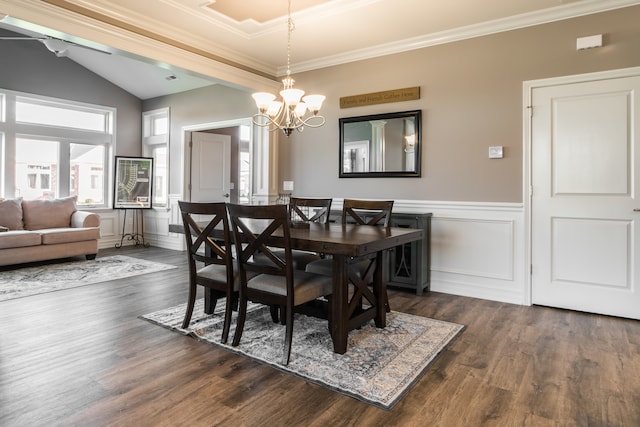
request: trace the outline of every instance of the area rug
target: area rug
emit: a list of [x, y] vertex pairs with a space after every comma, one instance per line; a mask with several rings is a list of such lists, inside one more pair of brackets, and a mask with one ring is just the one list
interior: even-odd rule
[[175, 266], [119, 255], [114, 256], [100, 257], [93, 260], [84, 260], [50, 264], [0, 271], [0, 301], [2, 301], [71, 288], [150, 273], [176, 268]]
[[[187, 329], [181, 329], [181, 325], [185, 310], [185, 304], [158, 311], [140, 317], [169, 329], [246, 356], [281, 370], [384, 409], [390, 409], [405, 395], [447, 345], [463, 330], [464, 326], [456, 324], [393, 311], [387, 314], [387, 328], [377, 329], [372, 321], [360, 329], [349, 332], [348, 349], [344, 355], [334, 354], [326, 320], [295, 314], [293, 342], [290, 361], [287, 366], [281, 366], [285, 326], [272, 323], [268, 307], [251, 304], [240, 345], [236, 347], [220, 343], [223, 319], [224, 301], [218, 301], [214, 315], [204, 314], [202, 299], [197, 301], [190, 325]], [[235, 328], [235, 312], [228, 343], [231, 342]]]

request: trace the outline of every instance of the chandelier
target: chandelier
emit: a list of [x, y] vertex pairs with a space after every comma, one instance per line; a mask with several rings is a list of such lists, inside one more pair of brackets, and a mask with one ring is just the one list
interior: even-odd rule
[[[263, 92], [255, 93], [252, 96], [256, 102], [259, 112], [253, 116], [253, 123], [260, 126], [269, 127], [270, 132], [281, 129], [287, 137], [295, 130], [302, 132], [305, 126], [314, 127], [319, 127], [325, 124], [325, 117], [317, 115], [326, 96], [320, 95], [308, 95], [303, 97], [304, 91], [293, 87], [295, 81], [291, 76], [290, 64], [291, 34], [295, 27], [294, 23], [291, 17], [291, 0], [288, 1], [288, 13], [287, 30], [288, 34], [287, 51], [287, 68], [286, 77], [282, 80], [284, 89], [280, 91], [281, 101], [276, 100], [276, 96], [270, 93]], [[305, 117], [307, 110], [312, 114]]]

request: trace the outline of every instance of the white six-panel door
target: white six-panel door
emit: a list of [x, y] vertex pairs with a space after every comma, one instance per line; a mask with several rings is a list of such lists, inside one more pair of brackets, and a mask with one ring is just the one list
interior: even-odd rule
[[532, 303], [603, 314], [640, 319], [640, 210], [640, 119], [640, 75], [536, 88], [532, 89], [531, 156]]

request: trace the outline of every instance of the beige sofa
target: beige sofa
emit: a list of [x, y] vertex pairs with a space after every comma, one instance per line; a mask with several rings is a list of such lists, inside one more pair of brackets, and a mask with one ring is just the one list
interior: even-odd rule
[[50, 200], [30, 200], [14, 199], [0, 200], [0, 266], [7, 265], [85, 255], [87, 259], [94, 259], [98, 251], [98, 240], [100, 236], [100, 218], [97, 214], [84, 211], [77, 211], [75, 204], [75, 197]]

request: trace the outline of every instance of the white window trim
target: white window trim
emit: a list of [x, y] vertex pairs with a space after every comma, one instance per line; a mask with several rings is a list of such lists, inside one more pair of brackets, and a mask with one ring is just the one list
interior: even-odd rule
[[[154, 209], [167, 210], [170, 208], [168, 199], [169, 189], [169, 181], [171, 163], [170, 150], [170, 134], [171, 128], [170, 107], [163, 108], [142, 112], [143, 132], [142, 145], [143, 155], [147, 157], [152, 157], [152, 148], [163, 145], [167, 148], [167, 159], [166, 163], [167, 175], [163, 183], [164, 191], [168, 201], [164, 204], [157, 204], [155, 200], [155, 191], [158, 191], [154, 181], [153, 189], [154, 193], [153, 195], [154, 199], [153, 203]], [[152, 135], [152, 124], [154, 119], [164, 117], [167, 119], [167, 130], [166, 134], [158, 135]], [[157, 161], [153, 167], [157, 170], [158, 165]]]
[[[105, 182], [103, 183], [104, 203], [93, 205], [83, 205], [81, 209], [102, 209], [112, 207], [113, 189], [109, 184], [113, 179], [113, 157], [116, 152], [116, 138], [117, 108], [105, 106], [23, 92], [13, 91], [0, 88], [0, 101], [4, 101], [0, 107], [0, 158], [1, 159], [0, 197], [12, 197], [15, 193], [15, 144], [17, 138], [56, 139], [66, 143], [82, 143], [108, 146], [105, 155]], [[50, 105], [55, 104], [86, 111], [92, 111], [109, 112], [110, 122], [106, 124], [106, 132], [91, 131], [72, 128], [16, 122], [16, 98], [26, 98], [34, 100], [39, 100]], [[68, 188], [59, 188], [61, 198], [68, 195]]]

